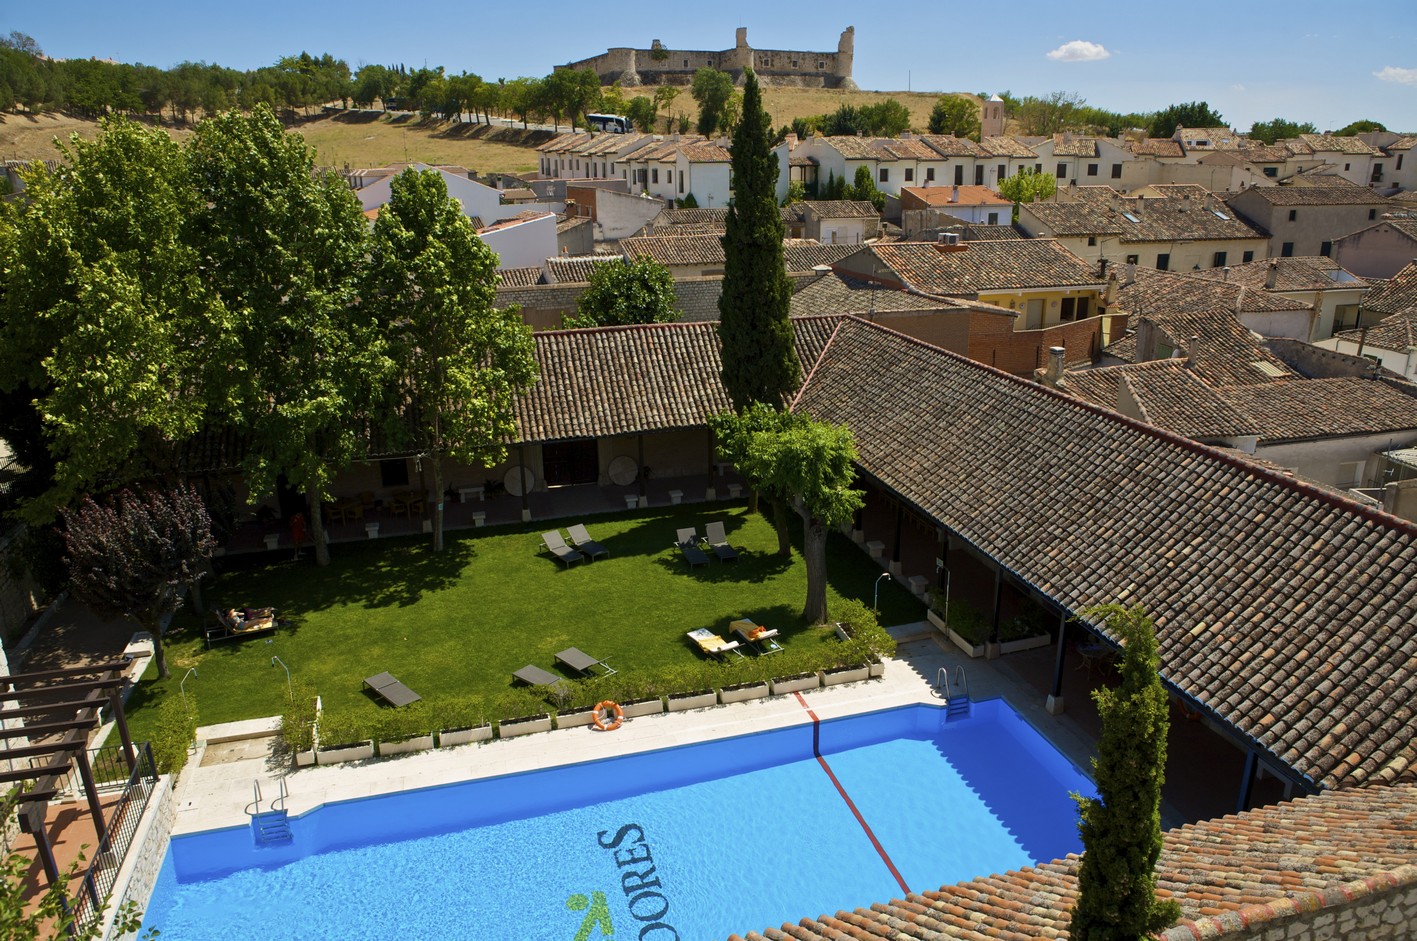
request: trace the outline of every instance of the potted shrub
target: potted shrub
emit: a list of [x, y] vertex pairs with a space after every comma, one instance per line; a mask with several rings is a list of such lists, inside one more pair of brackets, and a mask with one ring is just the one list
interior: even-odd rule
[[432, 721], [427, 704], [420, 701], [407, 706], [391, 710], [380, 710], [376, 733], [378, 755], [387, 756], [431, 749], [434, 743], [432, 731]]
[[291, 754], [297, 767], [307, 767], [315, 764], [315, 731], [321, 707], [320, 699], [309, 685], [303, 682], [293, 685], [290, 698], [281, 719], [280, 740], [286, 751]]
[[547, 703], [529, 690], [518, 689], [507, 692], [496, 704], [495, 713], [498, 717], [497, 730], [497, 737], [503, 738], [551, 730], [552, 726], [551, 713], [545, 708]]
[[318, 744], [316, 751], [316, 762], [321, 765], [372, 758], [374, 754], [373, 730], [369, 719], [351, 712], [324, 712], [317, 732]]
[[[884, 672], [884, 659], [895, 655], [896, 647], [895, 639], [880, 625], [875, 613], [859, 601], [848, 599], [836, 604], [836, 611], [841, 620], [837, 622], [836, 629], [845, 646], [840, 664], [853, 670], [847, 675], [862, 679], [882, 676]], [[842, 679], [839, 672], [834, 682], [852, 682], [856, 679]], [[860, 676], [857, 667], [865, 667], [865, 676]], [[824, 674], [824, 682], [833, 683]]]
[[669, 695], [667, 709], [671, 712], [703, 708], [718, 704], [718, 695], [714, 689], [700, 690], [673, 693]]
[[434, 701], [430, 706], [432, 726], [437, 729], [438, 747], [448, 747], [491, 740], [493, 732], [492, 724], [484, 718], [484, 706], [480, 699], [468, 697], [451, 697]]
[[868, 664], [863, 662], [858, 665], [848, 665], [831, 668], [822, 671], [822, 684], [826, 686], [837, 685], [846, 683], [863, 681], [871, 677]]
[[665, 679], [671, 691], [667, 698], [667, 708], [670, 712], [709, 707], [718, 704], [716, 686], [721, 685], [724, 666], [716, 663], [705, 663], [689, 666], [682, 666], [669, 672]]
[[1048, 645], [1051, 641], [1044, 612], [1035, 605], [1029, 604], [1023, 612], [1000, 626], [1000, 653], [1004, 654], [1022, 651]]
[[984, 655], [990, 629], [990, 623], [967, 605], [956, 602], [951, 608], [949, 623], [945, 628], [946, 636], [959, 648], [974, 659]]

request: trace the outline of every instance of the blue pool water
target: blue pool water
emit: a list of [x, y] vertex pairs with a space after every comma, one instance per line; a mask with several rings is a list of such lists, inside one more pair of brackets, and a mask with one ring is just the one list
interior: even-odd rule
[[[971, 718], [946, 721], [942, 708], [914, 706], [631, 756], [334, 804], [292, 819], [293, 844], [259, 849], [246, 827], [173, 837], [145, 922], [173, 940], [438, 938], [585, 941], [602, 938], [704, 941], [901, 896], [901, 883], [915, 892], [1080, 851], [1070, 790], [1095, 795], [1093, 784], [1000, 699], [974, 703]], [[814, 733], [826, 767], [813, 756]]]

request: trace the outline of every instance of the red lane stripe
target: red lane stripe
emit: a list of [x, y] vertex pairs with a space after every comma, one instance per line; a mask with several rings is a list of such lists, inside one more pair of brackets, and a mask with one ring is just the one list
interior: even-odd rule
[[813, 749], [816, 759], [853, 815], [904, 894], [909, 895], [911, 891], [873, 831], [839, 781], [826, 760], [820, 753], [818, 746], [818, 736], [819, 720], [800, 693], [794, 693], [797, 699], [814, 723]]

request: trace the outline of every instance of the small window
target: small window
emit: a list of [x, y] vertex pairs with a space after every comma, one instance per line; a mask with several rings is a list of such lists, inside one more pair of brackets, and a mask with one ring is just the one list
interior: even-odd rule
[[1351, 168], [1351, 164], [1345, 162], [1344, 167], [1345, 172], [1349, 171]]
[[926, 168], [926, 173], [925, 177], [926, 181], [935, 181], [935, 168], [931, 167]]
[[1377, 216], [1377, 212], [1376, 208], [1374, 208], [1369, 210], [1368, 217], [1369, 221], [1375, 220]]
[[659, 181], [659, 177], [658, 168], [651, 168], [651, 182], [657, 184]]
[[1251, 250], [1242, 252], [1242, 263], [1251, 263], [1254, 259], [1254, 251]]
[[996, 171], [996, 179], [1001, 180], [1007, 177], [1007, 164], [998, 164]]
[[1087, 240], [1087, 244], [1089, 247], [1093, 247], [1097, 245], [1097, 236], [1088, 236]]
[[1333, 241], [1323, 241], [1320, 246], [1319, 255], [1323, 257], [1331, 257]]
[[1212, 267], [1217, 268], [1224, 267], [1227, 260], [1227, 252], [1223, 251], [1218, 251], [1214, 253], [1213, 258]]
[[1122, 163], [1114, 163], [1111, 168], [1111, 178], [1116, 179], [1120, 179], [1122, 175]]
[[1125, 263], [1133, 265], [1138, 264], [1139, 256], [1135, 254], [1130, 254], [1125, 256]]
[[1086, 175], [1090, 177], [1095, 177], [1098, 175], [1099, 165], [1095, 163], [1087, 164]]
[[1062, 179], [1066, 177], [1067, 171], [1067, 164], [1062, 162], [1057, 164], [1056, 171], [1056, 178]]
[[987, 216], [987, 224], [993, 226], [999, 224], [999, 213], [995, 212], [990, 212]]
[[1040, 174], [1043, 172], [1043, 165], [1040, 163], [1035, 164], [1034, 172]]
[[825, 69], [825, 61], [819, 60], [817, 63], [817, 70], [821, 70]]
[[1169, 265], [1170, 257], [1169, 253], [1160, 253], [1157, 255], [1156, 266], [1157, 270], [1165, 271], [1169, 270]]
[[791, 67], [795, 69], [799, 67], [799, 60], [791, 60]]
[[401, 460], [385, 460], [379, 462], [381, 479], [381, 486], [386, 487], [407, 486], [409, 482], [408, 467], [407, 459]]
[[904, 168], [904, 182], [912, 182], [914, 178], [914, 172], [913, 168]]
[[957, 164], [954, 169], [955, 170], [954, 177], [954, 185], [962, 185], [964, 182], [964, 170], [962, 164]]
[[683, 67], [688, 69], [689, 65], [689, 60], [684, 58], [683, 63]]
[[984, 176], [984, 167], [981, 165], [976, 165], [975, 169], [974, 182], [975, 185], [982, 185]]
[[683, 174], [681, 174], [679, 179], [678, 186], [678, 192], [682, 195], [684, 192], [685, 185], [684, 181]]
[[884, 167], [879, 170], [879, 182], [886, 183], [889, 179], [889, 169]]
[[1398, 154], [1396, 159], [1395, 170], [1402, 170], [1404, 156], [1403, 154]]
[[1278, 172], [1278, 168], [1273, 166], [1263, 167], [1263, 174], [1268, 177], [1272, 178], [1277, 177]]
[[1297, 220], [1297, 209], [1291, 209], [1288, 213], [1288, 221], [1292, 222]]
[[1281, 248], [1281, 257], [1292, 257], [1294, 250], [1294, 242], [1283, 242]]

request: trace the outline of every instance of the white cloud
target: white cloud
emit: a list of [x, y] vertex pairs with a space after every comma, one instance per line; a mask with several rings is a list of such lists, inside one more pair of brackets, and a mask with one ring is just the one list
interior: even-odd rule
[[1054, 60], [1071, 62], [1080, 61], [1098, 61], [1108, 58], [1111, 54], [1105, 47], [1100, 44], [1082, 40], [1074, 40], [1065, 43], [1058, 48], [1047, 53], [1047, 57]]
[[1377, 78], [1383, 81], [1408, 85], [1417, 85], [1417, 68], [1406, 68], [1387, 66], [1380, 71], [1372, 74]]

